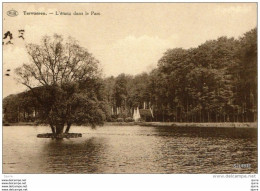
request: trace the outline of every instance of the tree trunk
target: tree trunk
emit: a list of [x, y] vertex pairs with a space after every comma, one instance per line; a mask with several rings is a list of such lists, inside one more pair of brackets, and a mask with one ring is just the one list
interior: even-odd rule
[[50, 123], [51, 129], [53, 134], [56, 134], [54, 126], [51, 124]]
[[188, 98], [187, 100], [186, 113], [186, 122], [189, 122], [188, 113]]
[[17, 121], [19, 124], [20, 120], [20, 109], [18, 105], [18, 114], [17, 118], [18, 116]]
[[164, 109], [163, 111], [163, 123], [164, 121]]
[[71, 123], [69, 123], [68, 122], [67, 127], [65, 131], [65, 133], [68, 133], [70, 129], [71, 125]]
[[200, 116], [199, 120], [201, 120], [199, 122], [203, 121], [200, 119], [202, 119], [201, 110], [200, 108]]
[[56, 134], [58, 135], [63, 134], [64, 124], [60, 124], [56, 126]]

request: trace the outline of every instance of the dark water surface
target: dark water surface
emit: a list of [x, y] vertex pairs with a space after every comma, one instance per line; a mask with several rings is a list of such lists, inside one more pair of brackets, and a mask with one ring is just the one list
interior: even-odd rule
[[[15, 126], [5, 126], [3, 129], [3, 173], [257, 173], [257, 129], [238, 129], [204, 128], [179, 128], [128, 126], [106, 126], [93, 129], [86, 127], [72, 127], [71, 132], [76, 133], [82, 133], [84, 137], [73, 139], [65, 139], [60, 141], [44, 138], [36, 138], [37, 134], [50, 132], [49, 127]], [[234, 168], [235, 164], [250, 164], [252, 168]]]

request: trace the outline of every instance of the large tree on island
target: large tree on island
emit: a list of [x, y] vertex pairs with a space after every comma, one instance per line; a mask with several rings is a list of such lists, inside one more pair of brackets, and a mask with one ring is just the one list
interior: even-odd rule
[[79, 45], [78, 42], [71, 38], [69, 38], [65, 41], [62, 36], [56, 34], [51, 37], [47, 35], [43, 37], [40, 44], [28, 44], [27, 49], [30, 59], [30, 63], [23, 64], [23, 66], [16, 69], [17, 78], [19, 82], [26, 86], [37, 100], [40, 121], [50, 125], [53, 134], [57, 136], [63, 134], [65, 125], [67, 125], [65, 133], [68, 133], [72, 124], [88, 124], [92, 126], [102, 124], [106, 116], [104, 98], [103, 100], [101, 73], [98, 67], [98, 61], [84, 48]]

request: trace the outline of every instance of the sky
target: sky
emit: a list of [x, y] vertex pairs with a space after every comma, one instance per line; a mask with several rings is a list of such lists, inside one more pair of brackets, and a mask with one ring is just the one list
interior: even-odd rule
[[[208, 40], [216, 39], [221, 36], [233, 37], [237, 38], [253, 28], [257, 26], [257, 3], [3, 3], [3, 32], [11, 31], [13, 35], [13, 45], [7, 45], [3, 46], [3, 97], [18, 92], [24, 91], [25, 87], [17, 83], [15, 79], [14, 69], [29, 61], [26, 51], [25, 45], [28, 43], [39, 43], [42, 36], [47, 35], [60, 34], [66, 37], [70, 36], [78, 40], [81, 45], [89, 50], [100, 62], [104, 77], [124, 73], [133, 75], [150, 71], [156, 67], [158, 61], [167, 49], [181, 47], [185, 49], [198, 46]], [[30, 12], [44, 12], [48, 15], [25, 15], [23, 11]], [[11, 17], [6, 14], [10, 10], [16, 10], [19, 16]], [[18, 30], [25, 29], [24, 40], [18, 37]], [[85, 13], [90, 13], [87, 15], [73, 15], [74, 11]], [[5, 76], [6, 69], [11, 69], [10, 76]], [[60, 12], [70, 12], [72, 15], [61, 15]], [[96, 13], [91, 16], [91, 12]]]

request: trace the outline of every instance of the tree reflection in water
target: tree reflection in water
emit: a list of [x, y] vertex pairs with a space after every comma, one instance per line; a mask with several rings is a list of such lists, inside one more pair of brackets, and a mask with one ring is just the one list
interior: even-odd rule
[[[152, 127], [130, 126], [106, 126], [100, 127], [95, 130], [87, 127], [80, 127], [74, 128], [75, 132], [83, 132], [82, 138], [60, 140], [42, 139], [37, 138], [36, 135], [45, 131], [47, 127], [18, 127], [3, 127], [3, 172], [6, 173], [257, 173], [257, 129], [236, 129], [206, 128], [176, 128]], [[233, 168], [237, 164], [251, 164], [251, 168]]]
[[99, 168], [103, 162], [103, 155], [106, 148], [106, 139], [101, 137], [92, 137], [82, 141], [78, 140], [74, 141], [62, 140], [57, 140], [49, 142], [49, 144], [45, 145], [44, 150], [45, 155], [43, 159], [46, 160], [46, 172], [57, 173], [89, 173], [100, 172]]

